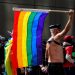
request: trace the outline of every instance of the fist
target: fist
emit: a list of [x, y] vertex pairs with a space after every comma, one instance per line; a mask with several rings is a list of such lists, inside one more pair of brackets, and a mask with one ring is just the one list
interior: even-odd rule
[[72, 21], [73, 20], [74, 14], [74, 10], [70, 9], [69, 12], [69, 17]]
[[41, 68], [42, 72], [48, 73], [47, 72], [47, 67], [46, 66]]
[[74, 10], [70, 9], [69, 11], [69, 15], [70, 15], [74, 14]]

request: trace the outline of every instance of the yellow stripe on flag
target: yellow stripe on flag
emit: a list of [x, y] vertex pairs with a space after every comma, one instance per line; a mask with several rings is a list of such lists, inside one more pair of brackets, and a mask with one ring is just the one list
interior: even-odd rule
[[17, 38], [17, 53], [18, 65], [19, 68], [23, 67], [22, 52], [22, 32], [23, 22], [24, 16], [26, 12], [22, 11], [23, 12], [20, 12], [19, 20], [18, 21], [18, 25]]
[[27, 35], [27, 27], [28, 19], [31, 13], [32, 12], [26, 12], [25, 16], [24, 17], [23, 23], [22, 36], [22, 53], [23, 57], [22, 55], [23, 59], [23, 66], [26, 67], [28, 66], [27, 55], [26, 43]]

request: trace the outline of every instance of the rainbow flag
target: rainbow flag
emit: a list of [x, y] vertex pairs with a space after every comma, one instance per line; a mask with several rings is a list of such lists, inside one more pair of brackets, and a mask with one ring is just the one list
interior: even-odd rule
[[44, 27], [44, 23], [46, 18], [48, 14], [47, 12], [41, 12], [43, 11], [36, 12], [38, 11], [34, 12], [36, 11], [14, 11], [14, 17], [13, 34], [12, 39], [13, 37], [12, 47], [12, 51], [11, 49], [10, 53], [11, 67], [12, 65], [14, 75], [16, 75], [16, 69], [19, 68], [31, 66], [36, 66], [42, 64], [42, 35]]
[[11, 58], [13, 58], [12, 62], [14, 66], [14, 68], [18, 68], [16, 67], [22, 68], [20, 67], [35, 66], [41, 64], [42, 64], [42, 34], [44, 26], [45, 19], [48, 14], [48, 13], [43, 12], [39, 12], [23, 11], [14, 11], [14, 21], [13, 34], [13, 38], [12, 49], [13, 55], [11, 55]]

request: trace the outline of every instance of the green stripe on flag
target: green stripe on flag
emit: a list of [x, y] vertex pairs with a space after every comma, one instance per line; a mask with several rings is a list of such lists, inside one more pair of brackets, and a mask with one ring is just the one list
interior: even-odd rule
[[27, 30], [27, 51], [28, 61], [28, 65], [31, 66], [32, 64], [32, 51], [31, 47], [32, 37], [32, 26], [34, 18], [36, 14], [36, 12], [32, 12], [30, 16], [29, 17]]

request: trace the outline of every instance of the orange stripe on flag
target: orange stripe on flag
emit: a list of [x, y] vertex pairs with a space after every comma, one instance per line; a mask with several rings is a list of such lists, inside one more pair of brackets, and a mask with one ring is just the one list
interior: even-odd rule
[[23, 12], [20, 12], [19, 20], [18, 21], [18, 25], [17, 38], [17, 53], [18, 65], [19, 68], [24, 67], [23, 65], [22, 54], [22, 32], [23, 22], [24, 16], [26, 12], [22, 11]]

